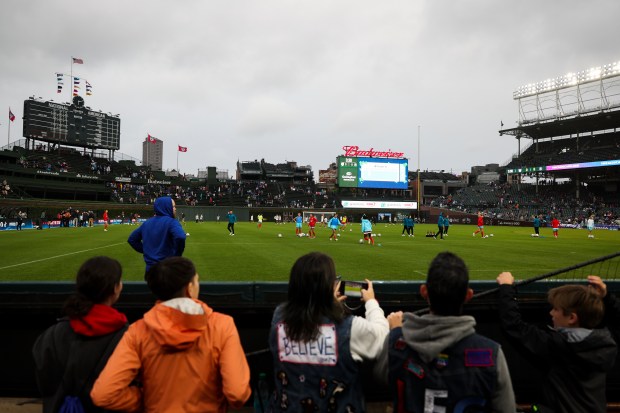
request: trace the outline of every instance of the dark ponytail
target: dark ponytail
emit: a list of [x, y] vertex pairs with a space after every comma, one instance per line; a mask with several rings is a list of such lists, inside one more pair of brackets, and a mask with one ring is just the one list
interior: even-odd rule
[[63, 310], [64, 314], [70, 317], [81, 317], [87, 314], [94, 304], [100, 304], [104, 302], [115, 293], [115, 288], [121, 282], [122, 269], [121, 265], [117, 260], [103, 256], [100, 256], [91, 258], [84, 262], [78, 271], [76, 278], [76, 292], [69, 297], [65, 302]]

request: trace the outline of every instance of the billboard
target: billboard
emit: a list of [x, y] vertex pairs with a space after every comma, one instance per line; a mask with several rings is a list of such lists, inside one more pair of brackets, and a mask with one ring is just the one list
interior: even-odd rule
[[610, 167], [616, 166], [620, 166], [620, 160], [606, 160], [604, 161], [598, 161], [578, 163], [565, 164], [530, 167], [523, 167], [512, 169], [507, 169], [507, 174], [515, 174], [539, 172], [569, 170], [587, 168]]
[[338, 187], [366, 188], [391, 189], [408, 189], [408, 159], [355, 157], [350, 157], [342, 156], [338, 158]]

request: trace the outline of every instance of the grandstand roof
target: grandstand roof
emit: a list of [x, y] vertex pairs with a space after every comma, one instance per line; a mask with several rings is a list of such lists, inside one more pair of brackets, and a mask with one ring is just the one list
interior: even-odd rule
[[500, 135], [512, 135], [518, 137], [537, 139], [542, 139], [560, 136], [565, 136], [573, 134], [615, 129], [620, 128], [620, 110], [614, 110], [614, 111], [596, 112], [574, 116], [570, 118], [561, 118], [548, 121], [524, 124], [515, 128], [500, 130]]

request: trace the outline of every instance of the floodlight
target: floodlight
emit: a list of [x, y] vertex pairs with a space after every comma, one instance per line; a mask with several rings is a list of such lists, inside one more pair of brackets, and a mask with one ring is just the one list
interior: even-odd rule
[[565, 75], [554, 78], [549, 78], [540, 82], [527, 84], [518, 88], [513, 94], [513, 99], [519, 99], [525, 97], [548, 92], [581, 84], [601, 80], [605, 78], [620, 75], [620, 61], [580, 71], [576, 73], [570, 72]]

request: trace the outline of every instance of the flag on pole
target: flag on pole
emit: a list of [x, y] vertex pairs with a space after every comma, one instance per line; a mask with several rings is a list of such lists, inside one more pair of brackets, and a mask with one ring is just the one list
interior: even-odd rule
[[84, 64], [83, 59], [79, 58], [74, 58], [73, 56], [72, 60], [73, 58], [73, 63], [76, 64]]
[[86, 95], [88, 95], [88, 96], [92, 95], [92, 85], [87, 81], [85, 81], [86, 87]]
[[178, 151], [181, 152], [187, 152], [187, 147], [184, 147], [179, 145], [178, 147]]
[[61, 93], [64, 83], [63, 73], [56, 73], [57, 77], [57, 93]]
[[156, 143], [156, 138], [151, 136], [149, 133], [147, 137], [148, 142], [152, 143]]
[[15, 119], [15, 116], [12, 112], [9, 106], [9, 119], [12, 123]]

